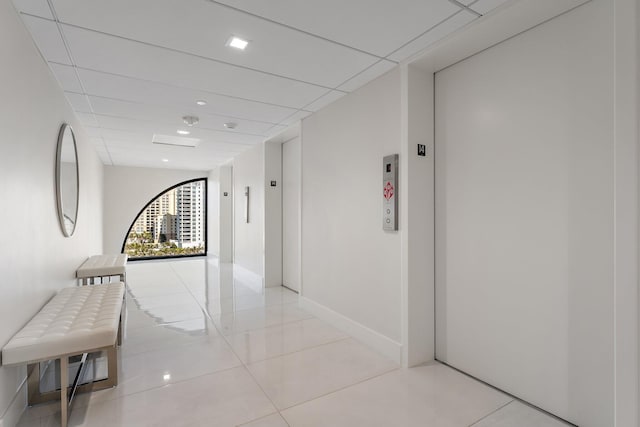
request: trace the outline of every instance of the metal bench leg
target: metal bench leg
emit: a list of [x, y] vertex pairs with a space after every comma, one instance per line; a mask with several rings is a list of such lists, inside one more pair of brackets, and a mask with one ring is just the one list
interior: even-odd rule
[[123, 330], [122, 332], [123, 327], [122, 316], [122, 311], [119, 318], [118, 334], [117, 335], [117, 344], [118, 346], [122, 346], [122, 340]]
[[60, 391], [61, 411], [61, 427], [67, 427], [68, 423], [68, 414], [69, 404], [67, 388], [68, 388], [68, 356], [64, 356], [60, 358], [60, 381], [61, 387]]
[[118, 382], [118, 358], [117, 345], [112, 346], [107, 349], [108, 364], [108, 379], [105, 384], [105, 387], [109, 386], [113, 387], [117, 386]]

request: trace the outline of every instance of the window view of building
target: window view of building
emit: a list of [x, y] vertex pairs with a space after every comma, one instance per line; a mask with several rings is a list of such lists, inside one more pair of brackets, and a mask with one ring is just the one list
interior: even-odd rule
[[168, 190], [152, 201], [139, 215], [134, 222], [124, 244], [124, 253], [128, 254], [130, 258], [143, 258], [194, 255], [205, 255], [205, 220], [206, 216], [205, 189], [205, 179], [188, 182]]

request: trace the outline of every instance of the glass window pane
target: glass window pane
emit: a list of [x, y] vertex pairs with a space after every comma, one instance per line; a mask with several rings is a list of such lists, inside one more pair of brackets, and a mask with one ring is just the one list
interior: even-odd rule
[[206, 239], [205, 225], [206, 213], [205, 179], [188, 182], [172, 188], [163, 193], [146, 206], [134, 222], [124, 244], [124, 253], [128, 254], [131, 259], [144, 258], [195, 255], [205, 255]]

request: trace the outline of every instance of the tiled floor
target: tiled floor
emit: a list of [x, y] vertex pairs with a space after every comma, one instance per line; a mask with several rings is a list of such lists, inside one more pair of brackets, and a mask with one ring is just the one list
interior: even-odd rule
[[[114, 389], [81, 395], [75, 404], [70, 420], [70, 426], [241, 426], [262, 427], [309, 426], [389, 426], [560, 427], [564, 424], [452, 369], [436, 363], [410, 369], [401, 369], [392, 362], [298, 307], [296, 294], [283, 288], [262, 290], [260, 278], [245, 270], [228, 265], [218, 265], [215, 259], [187, 259], [189, 260], [129, 263], [128, 281], [126, 337], [120, 353], [120, 384]], [[59, 426], [58, 404], [49, 404], [28, 408], [18, 426]]]

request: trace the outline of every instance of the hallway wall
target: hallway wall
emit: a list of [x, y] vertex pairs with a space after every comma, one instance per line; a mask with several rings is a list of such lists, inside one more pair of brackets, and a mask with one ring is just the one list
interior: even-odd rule
[[[0, 69], [0, 172], [0, 221], [3, 225], [0, 252], [2, 263], [2, 280], [0, 284], [0, 347], [4, 345], [38, 310], [59, 288], [75, 285], [75, 271], [88, 255], [102, 252], [102, 199], [103, 167], [80, 124], [76, 119], [59, 86], [41, 56], [11, 3], [0, 1], [0, 55], [2, 62]], [[55, 190], [55, 162], [58, 131], [63, 122], [71, 123], [76, 136], [79, 161], [80, 186], [79, 211], [75, 233], [70, 239], [63, 236], [57, 217]], [[26, 391], [22, 386], [26, 375], [26, 367], [0, 367], [0, 425], [13, 426], [26, 404]]]
[[217, 167], [209, 173], [208, 193], [208, 254], [217, 256], [221, 262], [232, 262], [233, 232], [233, 197], [232, 166], [228, 164]]
[[[264, 144], [259, 144], [235, 157], [233, 161], [233, 200], [234, 208], [233, 212], [234, 242], [233, 246], [234, 262], [264, 278], [264, 221], [265, 213], [264, 208], [265, 204], [264, 197], [265, 170], [264, 163]], [[249, 222], [245, 222], [245, 189], [248, 185], [250, 189], [249, 204]]]
[[382, 166], [383, 156], [401, 152], [401, 70], [397, 68], [304, 120], [302, 127], [302, 296], [311, 304], [333, 317], [345, 317], [364, 333], [386, 343], [388, 348], [399, 347], [401, 336], [401, 244], [399, 232], [385, 232], [382, 228]]

